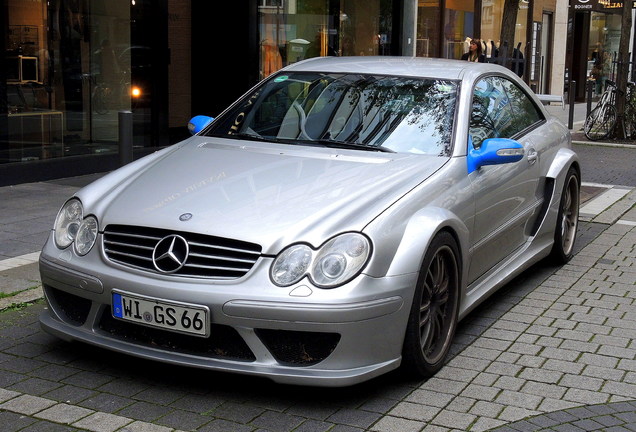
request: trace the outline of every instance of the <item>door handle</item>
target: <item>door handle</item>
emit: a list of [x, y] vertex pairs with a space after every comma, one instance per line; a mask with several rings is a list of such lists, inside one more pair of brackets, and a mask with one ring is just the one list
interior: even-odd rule
[[538, 152], [533, 148], [528, 149], [527, 158], [529, 164], [534, 164], [538, 159]]

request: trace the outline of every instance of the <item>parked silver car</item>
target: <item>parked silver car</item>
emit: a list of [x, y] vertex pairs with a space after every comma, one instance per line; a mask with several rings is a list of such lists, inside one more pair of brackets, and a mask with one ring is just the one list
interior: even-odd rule
[[547, 114], [537, 96], [510, 71], [495, 65], [425, 58], [316, 58], [291, 65], [260, 83], [215, 119], [196, 117], [190, 126], [195, 136], [121, 168], [77, 192], [60, 210], [39, 262], [48, 308], [40, 318], [43, 329], [66, 340], [77, 340], [132, 355], [182, 365], [269, 377], [276, 382], [340, 387], [367, 380], [403, 365], [418, 377], [430, 376], [442, 367], [459, 320], [517, 274], [546, 257], [563, 264], [572, 256], [578, 221], [580, 168], [567, 128]]

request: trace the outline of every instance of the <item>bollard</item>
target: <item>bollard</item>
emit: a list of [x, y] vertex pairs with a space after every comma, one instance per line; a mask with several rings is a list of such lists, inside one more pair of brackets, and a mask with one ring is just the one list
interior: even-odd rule
[[119, 127], [119, 144], [120, 166], [123, 166], [133, 161], [133, 116], [131, 111], [119, 111], [118, 115]]
[[572, 80], [574, 81], [570, 81], [568, 92], [569, 92], [569, 110], [568, 129], [573, 129], [573, 124], [574, 110], [576, 90], [576, 81]]
[[586, 118], [588, 117], [591, 111], [592, 99], [592, 92], [593, 86], [595, 86], [596, 82], [591, 80], [587, 80], [587, 96], [586, 115], [585, 119]]

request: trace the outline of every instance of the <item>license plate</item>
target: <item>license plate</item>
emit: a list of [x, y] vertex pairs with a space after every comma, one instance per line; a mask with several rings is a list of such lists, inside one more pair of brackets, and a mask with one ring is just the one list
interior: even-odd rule
[[208, 336], [209, 322], [209, 311], [207, 307], [203, 306], [172, 302], [120, 292], [112, 292], [113, 309], [113, 317], [123, 320], [158, 328], [200, 336]]

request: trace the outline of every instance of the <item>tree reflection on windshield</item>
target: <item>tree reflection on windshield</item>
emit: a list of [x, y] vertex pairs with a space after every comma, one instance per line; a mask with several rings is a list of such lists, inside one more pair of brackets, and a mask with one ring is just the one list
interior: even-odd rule
[[289, 73], [267, 81], [254, 92], [243, 99], [236, 107], [217, 119], [207, 135], [224, 136], [240, 135], [261, 138], [276, 142], [303, 144], [338, 143], [387, 151], [445, 156], [450, 154], [451, 140], [458, 86], [457, 82], [448, 80], [351, 74]]

